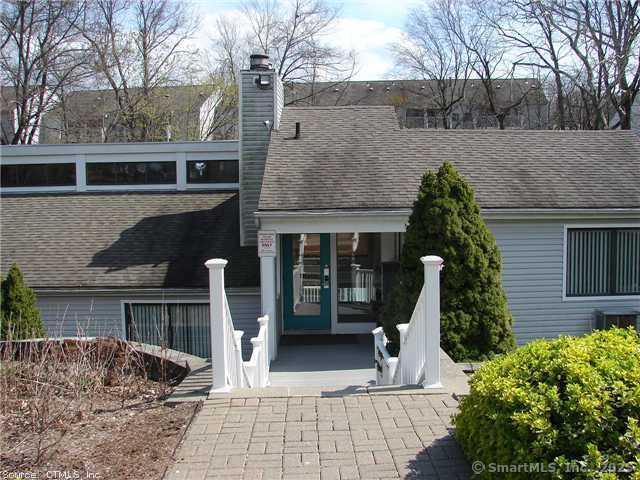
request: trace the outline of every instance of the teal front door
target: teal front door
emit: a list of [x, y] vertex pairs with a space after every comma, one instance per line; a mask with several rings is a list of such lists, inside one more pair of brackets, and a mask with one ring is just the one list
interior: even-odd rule
[[284, 330], [331, 330], [331, 315], [330, 234], [295, 234], [284, 236], [282, 244], [283, 264], [283, 290]]

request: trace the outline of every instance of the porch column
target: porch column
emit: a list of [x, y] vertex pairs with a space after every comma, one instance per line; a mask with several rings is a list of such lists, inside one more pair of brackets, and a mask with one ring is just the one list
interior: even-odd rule
[[424, 268], [425, 307], [423, 310], [425, 329], [425, 336], [424, 343], [426, 347], [425, 364], [425, 377], [423, 385], [424, 388], [441, 388], [440, 367], [440, 273], [443, 263], [443, 259], [438, 256], [426, 256], [421, 258]]
[[262, 315], [269, 315], [267, 346], [265, 345], [268, 351], [268, 356], [269, 362], [277, 357], [277, 333], [276, 310], [276, 258], [277, 254], [276, 241], [276, 233], [272, 231], [260, 231], [258, 234], [258, 254], [260, 258], [260, 269], [261, 301]]
[[210, 259], [205, 264], [209, 271], [209, 294], [210, 316], [211, 349], [212, 371], [212, 385], [211, 392], [228, 392], [231, 388], [227, 381], [227, 371], [230, 365], [227, 365], [226, 338], [226, 324], [227, 320], [226, 315], [224, 281], [224, 269], [228, 262], [223, 259]]

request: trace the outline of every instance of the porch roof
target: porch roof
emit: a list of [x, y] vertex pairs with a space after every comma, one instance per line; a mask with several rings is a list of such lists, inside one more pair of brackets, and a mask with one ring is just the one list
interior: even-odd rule
[[6, 274], [12, 262], [17, 262], [31, 287], [46, 289], [107, 289], [140, 288], [185, 289], [208, 288], [208, 274], [204, 262], [210, 258], [220, 257], [230, 260], [226, 270], [226, 284], [230, 287], [258, 287], [259, 269], [256, 247], [239, 247], [238, 192], [154, 192], [83, 193], [3, 195], [0, 200], [1, 238], [1, 273]]
[[[628, 131], [467, 130], [400, 129], [393, 107], [349, 106], [345, 107], [292, 107], [284, 109], [279, 130], [272, 133], [259, 205], [259, 211], [391, 209], [411, 208], [417, 193], [421, 177], [427, 169], [436, 170], [445, 160], [454, 164], [473, 186], [480, 206], [484, 209], [581, 209], [640, 208], [640, 138]], [[300, 138], [294, 139], [296, 121], [301, 123]]]

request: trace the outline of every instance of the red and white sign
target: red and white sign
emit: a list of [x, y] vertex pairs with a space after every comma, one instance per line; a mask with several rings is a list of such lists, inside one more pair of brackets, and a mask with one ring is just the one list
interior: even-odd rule
[[275, 257], [277, 253], [276, 248], [276, 233], [273, 231], [258, 231], [258, 253], [259, 257]]

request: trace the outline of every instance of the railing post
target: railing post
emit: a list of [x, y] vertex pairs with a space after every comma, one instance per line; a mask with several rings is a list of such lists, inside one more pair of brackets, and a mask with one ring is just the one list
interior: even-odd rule
[[253, 352], [259, 352], [256, 356], [256, 362], [254, 372], [254, 385], [251, 386], [254, 388], [259, 388], [264, 387], [264, 369], [262, 365], [264, 359], [263, 358], [266, 352], [264, 350], [265, 346], [260, 338], [254, 336], [251, 340]]
[[441, 388], [440, 369], [440, 272], [444, 260], [438, 256], [425, 256], [420, 259], [424, 265], [424, 284], [425, 302], [423, 310], [425, 330], [424, 344], [426, 348], [425, 363], [425, 376], [423, 386], [425, 388]]
[[230, 366], [227, 363], [226, 341], [227, 325], [224, 283], [224, 269], [228, 262], [223, 259], [210, 259], [205, 264], [209, 271], [209, 292], [210, 314], [211, 351], [212, 371], [212, 393], [229, 392], [231, 388], [227, 381]]
[[261, 367], [259, 367], [263, 369], [263, 374], [262, 378], [264, 383], [265, 384], [261, 386], [267, 386], [269, 382], [269, 350], [270, 342], [272, 334], [269, 330], [271, 321], [270, 317], [267, 315], [258, 318], [259, 328], [260, 331], [264, 328], [265, 337], [264, 340], [264, 348], [266, 349], [265, 353], [262, 358]]
[[234, 370], [235, 380], [234, 384], [238, 387], [244, 387], [243, 362], [241, 344], [242, 346], [242, 338], [244, 334], [244, 331], [238, 330], [234, 330], [234, 350], [234, 363], [235, 361]]
[[384, 359], [379, 351], [378, 345], [383, 343], [384, 332], [382, 327], [376, 327], [372, 332], [374, 339], [374, 366], [376, 369], [376, 381], [377, 385], [382, 385], [384, 380], [383, 376], [384, 370], [385, 365], [383, 365]]
[[[401, 357], [403, 361], [399, 363], [400, 373], [400, 383], [403, 384], [415, 383], [416, 380], [410, 379], [409, 370], [412, 366], [416, 359], [408, 358], [408, 352], [405, 348], [405, 350]], [[405, 343], [407, 332], [409, 327], [408, 323], [395, 325], [399, 333], [399, 352], [403, 352], [402, 348]]]
[[269, 339], [265, 346], [267, 353], [267, 357], [269, 361], [274, 360], [277, 356], [277, 350], [278, 346], [277, 342], [276, 317], [276, 268], [277, 246], [277, 237], [275, 232], [267, 231], [260, 231], [258, 235], [259, 248], [258, 252], [260, 259], [260, 271], [261, 299], [262, 315], [268, 315], [271, 320], [270, 325]]

